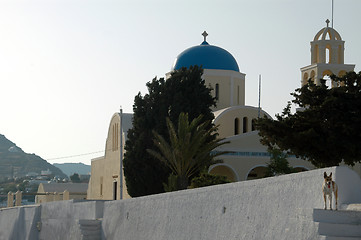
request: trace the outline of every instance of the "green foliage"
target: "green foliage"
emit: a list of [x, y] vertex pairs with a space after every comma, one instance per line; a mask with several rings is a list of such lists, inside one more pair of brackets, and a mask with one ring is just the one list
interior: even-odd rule
[[321, 85], [317, 86], [310, 81], [308, 83], [291, 94], [295, 98], [292, 102], [304, 109], [293, 114], [290, 112], [290, 102], [281, 115], [276, 115], [276, 120], [264, 118], [258, 120], [256, 126], [262, 139], [262, 143], [271, 147], [276, 146], [282, 150], [289, 151], [296, 156], [311, 161], [316, 167], [325, 167], [339, 165], [343, 160], [348, 166], [361, 161], [361, 73], [350, 72], [342, 77], [331, 76], [332, 80], [337, 82], [338, 87], [329, 89], [325, 84], [325, 80], [321, 81]]
[[3, 189], [4, 188], [3, 192], [6, 193], [11, 192], [15, 193], [13, 192], [17, 192], [18, 188], [17, 189], [17, 184], [15, 183], [9, 183], [5, 185], [4, 185]]
[[178, 176], [177, 176], [172, 173], [171, 173], [168, 178], [168, 179], [167, 183], [163, 183], [163, 185], [165, 192], [169, 192], [176, 191], [179, 189], [177, 188], [178, 182]]
[[230, 183], [226, 176], [214, 175], [207, 173], [201, 173], [200, 176], [193, 178], [191, 182], [190, 188], [195, 188], [204, 187], [208, 186], [221, 184]]
[[[147, 83], [148, 93], [143, 96], [139, 93], [135, 98], [133, 108], [133, 127], [128, 132], [128, 139], [125, 146], [124, 167], [124, 173], [126, 181], [128, 193], [133, 197], [146, 195], [164, 192], [163, 183], [167, 181], [170, 171], [161, 161], [147, 153], [146, 149], [155, 149], [153, 142], [153, 130], [167, 139], [169, 138], [166, 123], [166, 116], [173, 122], [177, 123], [178, 117], [181, 112], [188, 112], [190, 121], [202, 114], [204, 117], [203, 121], [211, 121], [214, 117], [210, 107], [215, 105], [215, 100], [211, 95], [202, 78], [203, 70], [197, 67], [192, 67], [188, 69], [184, 68], [171, 73], [171, 77], [166, 81], [162, 78], [153, 80]], [[208, 128], [212, 127], [211, 123]]]
[[76, 183], [80, 183], [80, 178], [78, 173], [74, 173], [74, 174], [70, 176], [70, 178], [71, 182]]
[[276, 176], [278, 175], [289, 174], [294, 172], [293, 168], [289, 166], [289, 163], [287, 159], [288, 155], [284, 152], [279, 149], [275, 148], [268, 150], [271, 155], [270, 161], [267, 165], [266, 177]]
[[211, 153], [211, 151], [227, 142], [221, 141], [224, 139], [216, 139], [217, 131], [217, 127], [214, 126], [208, 130], [209, 121], [202, 122], [203, 116], [201, 115], [189, 122], [187, 113], [180, 113], [178, 121], [178, 125], [177, 129], [168, 117], [167, 120], [167, 126], [170, 139], [169, 141], [159, 134], [154, 131], [154, 145], [160, 150], [158, 151], [150, 149], [146, 150], [152, 155], [161, 161], [178, 177], [177, 182], [177, 190], [187, 189], [189, 181], [192, 178], [203, 169], [208, 167], [212, 164], [214, 164], [214, 158], [225, 153], [223, 152]]

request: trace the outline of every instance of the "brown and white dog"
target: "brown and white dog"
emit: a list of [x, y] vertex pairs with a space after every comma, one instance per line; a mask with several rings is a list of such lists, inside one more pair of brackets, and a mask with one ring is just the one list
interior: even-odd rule
[[333, 181], [332, 180], [332, 171], [329, 176], [328, 176], [326, 172], [324, 172], [324, 182], [322, 188], [324, 200], [324, 209], [327, 209], [326, 204], [326, 200], [327, 196], [329, 197], [330, 207], [331, 211], [332, 209], [332, 193], [334, 193], [335, 197], [335, 202], [336, 202], [335, 206], [337, 211], [338, 190], [338, 187], [336, 183]]

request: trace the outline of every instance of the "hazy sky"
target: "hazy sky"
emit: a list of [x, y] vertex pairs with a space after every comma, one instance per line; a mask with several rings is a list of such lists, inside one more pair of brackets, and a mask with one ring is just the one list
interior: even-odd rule
[[[0, 0], [0, 132], [28, 153], [36, 153], [51, 163], [66, 162], [83, 162], [89, 165], [92, 158], [103, 155], [103, 152], [72, 158], [61, 157], [104, 151], [109, 124], [112, 115], [122, 106], [124, 112], [132, 112], [134, 96], [139, 92], [146, 93], [145, 84], [156, 76], [162, 77], [169, 71], [177, 55], [187, 48], [202, 43], [201, 33], [205, 30], [209, 33], [208, 43], [227, 49], [236, 59], [241, 71], [246, 74], [246, 105], [258, 106], [258, 75], [262, 73], [262, 89], [261, 106], [272, 116], [280, 112], [291, 98], [290, 93], [300, 86], [300, 68], [310, 64], [310, 42], [318, 31], [326, 25], [325, 20], [331, 17], [331, 0], [246, 0], [196, 0], [175, 1], [171, 0], [144, 1], [78, 0]], [[334, 27], [345, 41], [345, 63], [356, 64], [356, 72], [360, 71], [361, 61], [361, 34], [359, 30], [361, 21], [361, 0], [334, 0]]]

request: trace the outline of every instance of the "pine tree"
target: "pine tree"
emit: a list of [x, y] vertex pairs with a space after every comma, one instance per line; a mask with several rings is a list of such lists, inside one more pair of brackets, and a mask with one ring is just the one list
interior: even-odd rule
[[153, 130], [165, 138], [169, 139], [166, 123], [166, 116], [174, 123], [177, 124], [179, 114], [187, 111], [190, 121], [202, 114], [203, 116], [203, 122], [209, 120], [208, 130], [213, 126], [211, 122], [214, 117], [210, 107], [215, 106], [215, 100], [211, 95], [210, 89], [205, 86], [205, 82], [201, 77], [204, 71], [196, 66], [188, 69], [184, 68], [173, 72], [168, 80], [154, 78], [152, 81], [147, 83], [148, 93], [143, 96], [139, 93], [135, 98], [133, 108], [133, 127], [128, 132], [128, 139], [125, 146], [124, 167], [124, 173], [126, 181], [128, 193], [133, 197], [146, 195], [164, 192], [163, 183], [167, 183], [170, 171], [163, 163], [148, 153], [145, 149], [156, 149], [153, 143]]
[[298, 105], [302, 110], [291, 114], [291, 103], [288, 104], [281, 115], [276, 115], [276, 120], [265, 118], [259, 119], [256, 124], [260, 134], [262, 143], [271, 147], [278, 146], [281, 150], [288, 151], [296, 156], [311, 161], [316, 167], [325, 167], [338, 165], [343, 161], [347, 164], [351, 165], [361, 161], [361, 73], [349, 72], [344, 77], [331, 76], [332, 80], [337, 82], [338, 87], [330, 88], [326, 87], [325, 80], [321, 80], [321, 85], [317, 86], [311, 81], [291, 94], [295, 98], [292, 102]]

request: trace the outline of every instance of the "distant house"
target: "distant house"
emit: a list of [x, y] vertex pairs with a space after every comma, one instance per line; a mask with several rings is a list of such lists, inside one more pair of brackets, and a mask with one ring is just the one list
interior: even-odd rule
[[34, 172], [28, 172], [26, 175], [26, 177], [35, 177], [39, 175], [38, 173]]
[[52, 174], [52, 170], [51, 172], [48, 168], [47, 170], [42, 170], [41, 172], [41, 176], [47, 176]]
[[[86, 183], [40, 183], [38, 189], [37, 193], [40, 195], [36, 195], [35, 200], [36, 204], [54, 201], [59, 201], [63, 200], [63, 194], [66, 189], [69, 193], [69, 199], [86, 199], [87, 195], [88, 184]], [[45, 195], [42, 194], [47, 194]]]
[[80, 181], [83, 182], [89, 182], [90, 178], [90, 174], [79, 174]]

